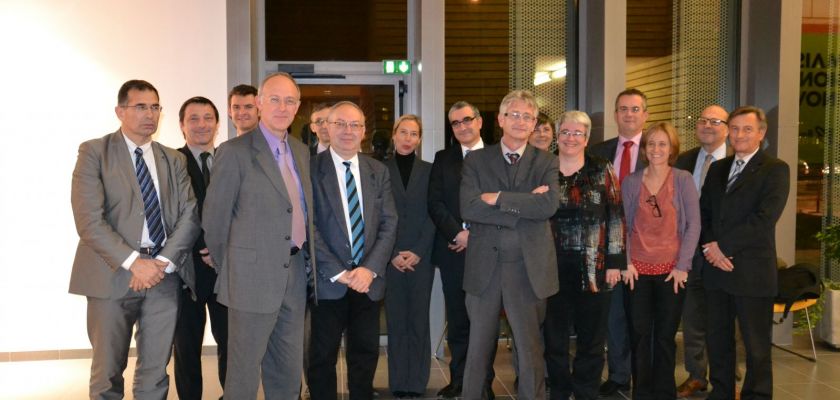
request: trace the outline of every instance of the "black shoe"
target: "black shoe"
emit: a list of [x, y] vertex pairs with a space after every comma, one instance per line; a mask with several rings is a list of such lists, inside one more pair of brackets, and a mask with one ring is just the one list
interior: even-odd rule
[[437, 396], [442, 398], [447, 399], [458, 397], [460, 397], [462, 392], [462, 384], [453, 382], [438, 391]]
[[603, 397], [610, 396], [614, 395], [618, 390], [626, 391], [630, 389], [630, 383], [620, 384], [610, 380], [607, 380], [600, 386], [599, 391], [599, 395]]
[[491, 387], [485, 387], [485, 388], [482, 393], [482, 400], [493, 400], [495, 399], [495, 395]]

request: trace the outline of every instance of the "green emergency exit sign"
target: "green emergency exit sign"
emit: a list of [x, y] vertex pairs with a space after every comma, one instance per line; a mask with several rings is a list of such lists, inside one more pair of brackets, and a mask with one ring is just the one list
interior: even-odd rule
[[408, 60], [383, 60], [383, 68], [384, 74], [389, 75], [406, 75], [411, 73], [411, 62]]

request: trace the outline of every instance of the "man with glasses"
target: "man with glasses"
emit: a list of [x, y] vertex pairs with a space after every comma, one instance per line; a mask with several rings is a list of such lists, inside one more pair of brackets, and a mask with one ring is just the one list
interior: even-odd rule
[[[644, 161], [639, 159], [639, 144], [648, 116], [646, 95], [638, 89], [630, 88], [619, 93], [616, 98], [614, 118], [618, 128], [618, 137], [591, 146], [591, 153], [611, 161], [620, 181], [632, 172], [645, 167]], [[623, 283], [619, 281], [611, 297], [608, 321], [608, 338], [607, 342], [608, 378], [600, 387], [600, 395], [605, 396], [613, 395], [619, 390], [629, 390], [631, 374], [631, 351], [629, 341], [629, 327], [625, 310]]]
[[[470, 331], [470, 323], [465, 304], [465, 293], [463, 288], [465, 251], [468, 245], [469, 231], [461, 216], [459, 195], [461, 182], [461, 171], [464, 159], [468, 153], [484, 148], [480, 133], [483, 122], [478, 108], [465, 101], [458, 101], [451, 106], [448, 113], [448, 119], [458, 144], [437, 152], [435, 156], [430, 176], [428, 200], [429, 213], [437, 229], [432, 255], [432, 262], [439, 267], [445, 302], [447, 325], [446, 324], [447, 340], [451, 356], [449, 364], [450, 376], [449, 383], [438, 392], [438, 396], [445, 398], [461, 397]], [[487, 370], [486, 385], [489, 392], [494, 377], [493, 364], [495, 353], [495, 347]]]
[[315, 278], [319, 303], [311, 308], [311, 336], [310, 340], [308, 377], [311, 400], [333, 400], [337, 398], [337, 384], [336, 367], [342, 334], [346, 337], [347, 380], [350, 399], [373, 399], [373, 381], [379, 356], [379, 309], [385, 290], [385, 271], [391, 259], [397, 228], [397, 214], [387, 167], [378, 161], [360, 154], [361, 143], [365, 135], [365, 117], [361, 109], [352, 102], [342, 101], [330, 108], [327, 119], [330, 142], [329, 150], [316, 155], [312, 165], [313, 175], [314, 210], [318, 239], [315, 245], [317, 253], [318, 273]]
[[280, 72], [267, 76], [261, 85], [257, 99], [260, 121], [254, 129], [222, 144], [216, 153], [211, 180], [204, 203], [203, 222], [207, 247], [218, 274], [217, 287], [218, 301], [228, 306], [228, 358], [225, 397], [233, 399], [256, 399], [261, 373], [265, 399], [295, 399], [300, 395], [303, 353], [303, 337], [308, 275], [315, 272], [315, 265], [307, 262], [314, 252], [313, 242], [312, 195], [309, 171], [309, 152], [305, 145], [290, 135], [288, 130], [300, 105], [300, 90], [291, 75]]
[[228, 96], [228, 115], [235, 127], [237, 132], [238, 137], [254, 129], [257, 125], [259, 121], [256, 101], [257, 89], [250, 85], [241, 84], [234, 87], [230, 92]]
[[767, 117], [762, 109], [751, 106], [742, 106], [732, 112], [728, 120], [729, 141], [735, 154], [710, 165], [700, 197], [702, 231], [700, 241], [704, 257], [703, 282], [706, 291], [707, 313], [706, 333], [712, 390], [707, 399], [729, 399], [736, 397], [735, 378], [736, 374], [735, 329], [736, 319], [741, 331], [746, 353], [746, 371], [740, 397], [746, 399], [771, 399], [773, 395], [773, 380], [771, 350], [773, 303], [778, 288], [777, 259], [775, 237], [776, 225], [785, 207], [790, 189], [790, 167], [785, 163], [760, 149], [767, 130]]
[[487, 368], [491, 367], [491, 356], [497, 345], [500, 311], [504, 309], [517, 343], [520, 372], [518, 391], [520, 399], [545, 399], [543, 347], [540, 329], [545, 313], [546, 299], [559, 291], [557, 261], [549, 220], [559, 206], [558, 162], [552, 155], [528, 145], [528, 139], [535, 127], [538, 108], [535, 97], [529, 91], [515, 90], [506, 95], [500, 106], [498, 122], [504, 132], [500, 143], [470, 153], [464, 161], [460, 194], [462, 218], [470, 225], [470, 242], [466, 250], [466, 256], [463, 287], [466, 292], [466, 304], [471, 326], [463, 389], [463, 396], [468, 399], [488, 398], [488, 393], [484, 393]]
[[312, 112], [310, 115], [310, 123], [309, 127], [311, 132], [315, 134], [317, 140], [312, 141], [309, 145], [311, 155], [315, 155], [324, 151], [328, 148], [330, 142], [328, 128], [327, 117], [331, 108], [325, 103], [320, 103], [313, 106]]
[[181, 153], [152, 141], [162, 111], [157, 90], [147, 81], [129, 80], [120, 87], [115, 112], [122, 125], [115, 133], [81, 143], [72, 179], [71, 202], [77, 230], [80, 238], [72, 268], [69, 293], [87, 296], [87, 320], [88, 334], [93, 350], [89, 392], [90, 399], [122, 398], [124, 394], [124, 373], [133, 329], [136, 325], [137, 366], [133, 382], [134, 399], [163, 399], [167, 397], [169, 380], [166, 370], [170, 357], [179, 306], [179, 291], [184, 283], [195, 291], [191, 251], [199, 230], [195, 200], [188, 180], [186, 160]]
[[[689, 397], [699, 391], [705, 391], [708, 385], [707, 376], [708, 362], [706, 354], [706, 302], [702, 279], [703, 258], [699, 248], [688, 277], [682, 316], [685, 368], [690, 375], [677, 389], [677, 398]], [[728, 114], [724, 108], [718, 105], [710, 105], [704, 109], [695, 121], [695, 134], [700, 145], [679, 155], [674, 166], [692, 173], [699, 194], [711, 164], [732, 154], [732, 150], [726, 143], [728, 132], [727, 122]]]

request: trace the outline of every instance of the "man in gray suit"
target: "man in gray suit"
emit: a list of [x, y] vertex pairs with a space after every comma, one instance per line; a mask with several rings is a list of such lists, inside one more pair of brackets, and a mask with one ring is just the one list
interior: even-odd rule
[[302, 365], [304, 313], [307, 295], [308, 258], [314, 253], [311, 240], [313, 229], [311, 214], [312, 196], [309, 172], [309, 152], [305, 145], [287, 132], [300, 105], [300, 90], [291, 76], [285, 73], [277, 73], [267, 77], [260, 86], [257, 102], [261, 121], [255, 129], [222, 144], [217, 151], [203, 210], [203, 224], [206, 244], [218, 273], [216, 288], [219, 302], [228, 306], [228, 364], [224, 396], [233, 399], [256, 399], [261, 370], [265, 399], [294, 399], [299, 397]]
[[319, 266], [316, 276], [318, 304], [311, 309], [311, 332], [308, 375], [312, 400], [335, 400], [337, 394], [336, 365], [342, 333], [346, 332], [346, 353], [350, 399], [371, 399], [373, 395], [373, 380], [379, 355], [379, 301], [384, 297], [385, 283], [385, 270], [391, 258], [397, 227], [397, 217], [388, 170], [382, 163], [359, 153], [360, 145], [365, 133], [365, 119], [362, 110], [354, 103], [343, 101], [331, 107], [327, 120], [330, 139], [330, 149], [317, 155], [313, 162], [317, 258]]
[[471, 152], [464, 161], [460, 194], [461, 214], [470, 229], [470, 242], [467, 248], [464, 278], [467, 310], [471, 325], [463, 392], [464, 398], [473, 400], [487, 397], [483, 393], [487, 369], [497, 341], [500, 311], [504, 308], [518, 346], [518, 361], [521, 366], [518, 388], [520, 399], [545, 399], [543, 345], [539, 327], [545, 317], [545, 299], [559, 291], [559, 284], [555, 249], [548, 219], [554, 214], [558, 206], [558, 163], [552, 155], [528, 145], [528, 139], [535, 126], [538, 107], [534, 95], [527, 91], [516, 90], [511, 92], [501, 101], [498, 122], [504, 132], [500, 143]]
[[73, 264], [69, 292], [87, 297], [88, 334], [93, 350], [89, 395], [91, 399], [122, 398], [124, 394], [123, 374], [127, 360], [132, 331], [136, 324], [137, 362], [133, 390], [135, 399], [166, 399], [170, 380], [165, 370], [170, 357], [178, 312], [179, 290], [183, 282], [194, 289], [191, 249], [199, 230], [194, 197], [190, 185], [185, 158], [181, 153], [152, 141], [152, 135], [156, 132], [161, 110], [157, 90], [147, 81], [131, 80], [121, 86], [115, 111], [121, 123], [120, 129], [101, 138], [84, 142], [80, 146], [72, 181], [71, 199], [75, 222], [80, 239]]

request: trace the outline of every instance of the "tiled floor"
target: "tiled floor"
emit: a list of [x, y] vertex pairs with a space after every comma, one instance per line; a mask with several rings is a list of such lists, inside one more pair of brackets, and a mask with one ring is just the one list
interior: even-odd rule
[[[90, 359], [11, 362], [0, 362], [0, 399], [85, 399], [87, 395], [87, 384], [90, 365]], [[774, 373], [774, 398], [779, 400], [798, 399], [816, 399], [821, 400], [840, 399], [840, 353], [818, 343], [818, 361], [815, 363], [776, 349], [773, 350]], [[511, 365], [511, 353], [501, 341], [495, 365], [497, 376], [493, 387], [498, 399], [516, 399], [513, 389], [514, 376]], [[434, 399], [438, 389], [446, 385], [448, 378], [447, 360], [433, 360], [430, 380], [425, 398]], [[205, 381], [205, 399], [215, 399], [221, 395], [221, 389], [216, 377], [215, 356], [205, 356], [203, 366]], [[374, 385], [383, 400], [393, 398], [387, 387], [387, 359], [383, 350], [379, 363]], [[809, 337], [797, 335], [792, 348], [798, 351], [810, 353]], [[686, 377], [680, 354], [683, 349], [678, 346], [678, 365], [675, 372], [678, 384]], [[345, 379], [346, 372], [342, 363], [340, 370], [342, 394], [347, 399]], [[129, 378], [133, 372], [135, 359], [131, 357], [126, 374]], [[172, 382], [168, 399], [178, 399]], [[629, 393], [621, 393], [611, 399], [629, 399]], [[132, 399], [128, 386], [126, 399]], [[705, 399], [704, 394], [692, 398]], [[130, 387], [130, 377], [126, 382]]]

